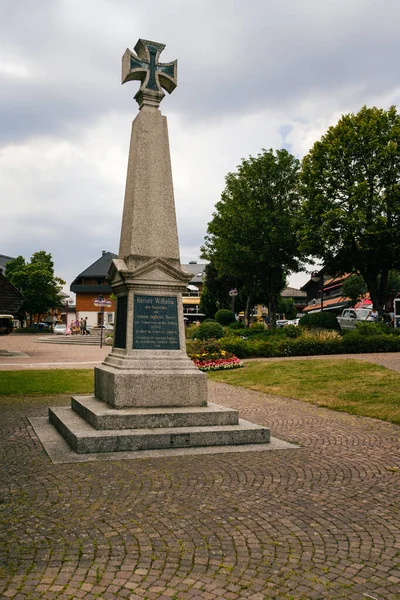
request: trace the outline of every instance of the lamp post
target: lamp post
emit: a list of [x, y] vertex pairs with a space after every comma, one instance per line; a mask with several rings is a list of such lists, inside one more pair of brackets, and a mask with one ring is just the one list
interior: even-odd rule
[[234, 306], [235, 298], [238, 294], [238, 292], [236, 288], [234, 288], [229, 291], [229, 295], [231, 298], [231, 310], [234, 314]]
[[311, 273], [311, 279], [312, 281], [317, 283], [317, 282], [321, 281], [320, 291], [321, 297], [321, 313], [323, 310], [323, 303], [324, 283], [324, 275], [317, 271], [315, 271]]

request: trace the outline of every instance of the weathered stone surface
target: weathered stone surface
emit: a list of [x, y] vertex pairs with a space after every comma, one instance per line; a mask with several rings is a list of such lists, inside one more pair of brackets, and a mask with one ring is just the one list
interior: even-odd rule
[[205, 406], [207, 402], [207, 380], [203, 373], [189, 369], [185, 373], [184, 369], [179, 371], [158, 369], [149, 370], [122, 370], [103, 365], [95, 369], [95, 393], [96, 397], [114, 407], [121, 408], [135, 406], [139, 407], [184, 406]]
[[131, 429], [185, 427], [193, 426], [197, 427], [219, 425], [238, 425], [238, 411], [211, 403], [203, 407], [197, 407], [135, 408], [115, 409], [93, 396], [76, 396], [71, 399], [71, 408], [96, 429]]
[[99, 430], [95, 429], [70, 408], [63, 408], [58, 407], [49, 409], [49, 419], [77, 453], [92, 453], [134, 451], [168, 448], [254, 444], [263, 444], [269, 442], [270, 438], [269, 431], [265, 428], [240, 419], [238, 425], [221, 425], [197, 427], [174, 427], [170, 428]]

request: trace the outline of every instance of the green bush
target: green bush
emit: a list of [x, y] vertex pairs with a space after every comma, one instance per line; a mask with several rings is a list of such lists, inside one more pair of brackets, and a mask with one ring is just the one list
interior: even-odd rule
[[249, 346], [247, 341], [237, 336], [229, 335], [220, 339], [221, 348], [222, 349], [235, 355], [239, 358], [243, 358], [250, 355], [250, 351]]
[[385, 323], [381, 322], [371, 322], [364, 321], [356, 323], [355, 330], [357, 335], [370, 337], [371, 336], [392, 334], [393, 332]]
[[332, 312], [328, 311], [323, 311], [304, 315], [300, 320], [299, 327], [305, 329], [319, 329], [317, 328], [332, 330], [340, 331], [340, 326], [338, 321], [336, 317]]
[[244, 322], [240, 321], [235, 321], [229, 325], [229, 330], [243, 330], [245, 329], [245, 325]]
[[235, 316], [233, 312], [227, 309], [221, 309], [216, 312], [215, 316], [215, 320], [219, 323], [224, 326], [230, 325], [230, 324], [235, 322]]
[[205, 321], [200, 325], [199, 325], [193, 333], [193, 339], [207, 340], [212, 338], [217, 339], [222, 338], [224, 334], [224, 330], [222, 326], [215, 321]]
[[265, 329], [265, 324], [262, 322], [252, 322], [250, 325], [250, 330], [255, 331], [264, 331]]
[[396, 352], [400, 351], [400, 337], [393, 335], [386, 335], [385, 333], [374, 335], [360, 335], [356, 329], [347, 333], [343, 336], [342, 343], [343, 352], [348, 353]]

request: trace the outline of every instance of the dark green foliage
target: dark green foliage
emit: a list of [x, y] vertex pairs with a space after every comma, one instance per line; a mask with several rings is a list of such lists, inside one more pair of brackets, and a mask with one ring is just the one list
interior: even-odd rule
[[[385, 323], [381, 322], [371, 322], [363, 321], [356, 324], [355, 332], [358, 336], [362, 336], [367, 337], [379, 335], [400, 335], [400, 330], [394, 329], [390, 329]], [[352, 331], [345, 333], [346, 336]]]
[[338, 321], [336, 317], [332, 312], [326, 311], [322, 311], [304, 315], [301, 319], [299, 323], [299, 327], [309, 329], [315, 328], [333, 330], [340, 331], [340, 326]]
[[293, 298], [286, 298], [280, 297], [278, 301], [277, 308], [277, 313], [285, 315], [286, 319], [290, 320], [296, 318], [297, 314], [297, 310]]
[[245, 328], [245, 326], [244, 322], [240, 321], [234, 321], [236, 322], [232, 322], [229, 326], [229, 330], [244, 330]]
[[61, 290], [65, 282], [54, 275], [54, 265], [52, 260], [52, 256], [44, 251], [34, 252], [29, 263], [26, 263], [24, 258], [20, 256], [8, 262], [6, 266], [5, 275], [14, 286], [23, 294], [25, 299], [22, 308], [31, 315], [37, 315], [37, 319], [51, 308], [57, 307], [60, 301], [58, 294]]
[[247, 293], [246, 315], [248, 323], [251, 308], [258, 300], [268, 304], [271, 323], [275, 324], [277, 300], [285, 284], [286, 274], [299, 269], [298, 213], [300, 202], [297, 186], [298, 180], [299, 161], [285, 150], [271, 150], [265, 150], [255, 158], [243, 159], [236, 172], [226, 175], [226, 186], [212, 219], [208, 226], [208, 230], [201, 256], [213, 264], [220, 277], [234, 278], [237, 290]]
[[374, 306], [378, 311], [382, 310], [388, 291], [389, 270], [400, 268], [400, 116], [393, 105], [388, 111], [364, 106], [357, 114], [349, 114], [342, 116], [337, 125], [329, 128], [327, 132], [303, 159], [301, 176], [302, 192], [304, 197], [302, 227], [304, 247], [311, 255], [320, 258], [331, 273], [358, 272], [366, 283]]
[[235, 317], [232, 311], [231, 311], [227, 309], [221, 309], [215, 313], [215, 320], [219, 323], [224, 326], [227, 326], [235, 322]]
[[400, 351], [400, 336], [394, 335], [385, 335], [384, 333], [375, 335], [360, 335], [356, 329], [347, 333], [343, 336], [342, 343], [343, 352], [348, 353], [353, 353], [396, 352]]
[[224, 334], [224, 330], [222, 326], [218, 323], [214, 321], [205, 321], [197, 327], [193, 334], [193, 339], [207, 340], [212, 338], [217, 339], [222, 338]]
[[345, 297], [350, 298], [352, 305], [354, 305], [361, 300], [362, 297], [364, 297], [368, 290], [367, 286], [365, 282], [361, 276], [353, 275], [344, 280], [342, 287], [342, 295]]

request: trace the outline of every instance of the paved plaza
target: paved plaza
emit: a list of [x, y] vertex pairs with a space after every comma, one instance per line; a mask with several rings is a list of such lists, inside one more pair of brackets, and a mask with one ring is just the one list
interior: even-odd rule
[[[46, 415], [48, 405], [31, 398], [12, 406], [6, 402], [1, 409], [1, 490], [0, 598], [90, 599], [235, 600], [239, 598], [293, 600], [323, 599], [390, 600], [400, 599], [400, 427], [372, 419], [350, 416], [297, 401], [210, 383], [210, 400], [239, 410], [242, 418], [269, 427], [273, 436], [300, 445], [300, 449], [59, 464], [52, 464], [27, 419]], [[0, 339], [0, 348], [25, 351], [29, 358], [0, 358], [0, 368], [30, 369], [55, 362], [87, 368], [100, 361], [110, 349], [58, 347], [31, 340], [23, 346], [16, 335]], [[380, 362], [399, 369], [399, 355], [379, 355]], [[58, 404], [69, 405], [69, 398], [58, 398]]]

